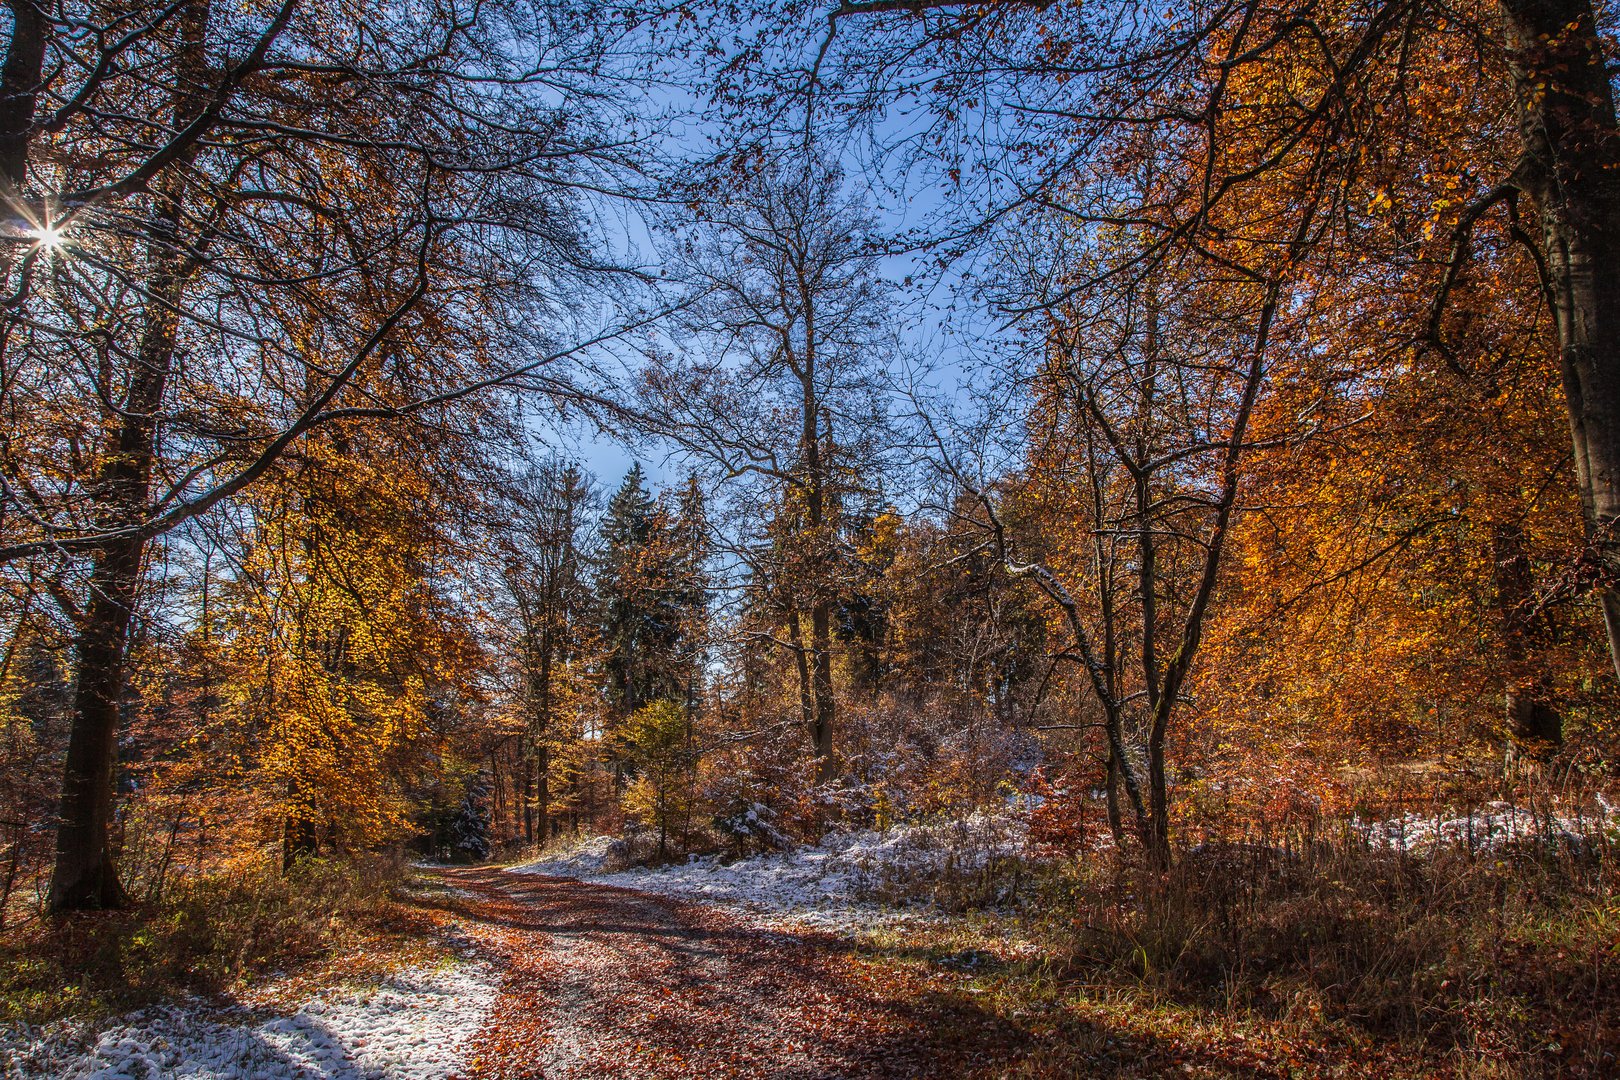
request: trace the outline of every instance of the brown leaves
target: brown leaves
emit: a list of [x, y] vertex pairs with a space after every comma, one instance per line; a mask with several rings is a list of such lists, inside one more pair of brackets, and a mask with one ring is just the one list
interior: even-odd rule
[[[956, 1075], [951, 1046], [958, 1040], [975, 1038], [974, 1025], [994, 1025], [993, 1016], [950, 1012], [929, 981], [909, 969], [860, 960], [837, 938], [765, 929], [698, 905], [683, 904], [615, 888], [481, 871], [455, 871], [451, 879], [479, 895], [469, 907], [469, 933], [507, 966], [508, 974], [488, 1025], [472, 1050], [465, 1080], [484, 1077], [915, 1077]], [[987, 1041], [1007, 1049], [999, 1035]]]

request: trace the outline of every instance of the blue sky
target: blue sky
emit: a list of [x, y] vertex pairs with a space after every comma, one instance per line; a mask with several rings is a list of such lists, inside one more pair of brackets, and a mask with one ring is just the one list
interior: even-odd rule
[[[946, 400], [960, 400], [975, 371], [1007, 348], [996, 322], [963, 288], [968, 266], [937, 267], [932, 253], [916, 252], [888, 256], [881, 265], [884, 276], [898, 285], [911, 279], [893, 321], [908, 367], [925, 364], [933, 391]], [[866, 132], [866, 139], [851, 139], [843, 155], [849, 186], [865, 195], [883, 232], [897, 237], [910, 232], [938, 235], [940, 221], [959, 217], [955, 190], [935, 168], [904, 169], [878, 147], [898, 145], [933, 121], [926, 104], [913, 101], [907, 107], [894, 109]], [[670, 57], [649, 84], [642, 84], [628, 110], [653, 118], [647, 127], [658, 132], [658, 154], [670, 158], [711, 154], [726, 140], [724, 125], [707, 112], [700, 92], [702, 75], [678, 67], [686, 62]], [[598, 433], [583, 423], [565, 426], [545, 423], [545, 441], [558, 452], [582, 462], [603, 489], [611, 490], [638, 460], [654, 485], [678, 482], [686, 473], [682, 460], [670, 449], [642, 444], [632, 448], [627, 441]], [[656, 239], [634, 205], [600, 206], [596, 219], [599, 241], [618, 263], [656, 269]], [[620, 347], [613, 363], [633, 367], [633, 349]], [[734, 28], [740, 39], [747, 35], [747, 26]]]
[[[920, 362], [927, 367], [927, 382], [948, 399], [956, 397], [978, 364], [995, 350], [998, 326], [964, 294], [963, 279], [957, 268], [942, 273], [923, 252], [886, 256], [880, 265], [883, 276], [900, 287], [903, 302], [895, 312], [894, 328], [901, 341], [907, 371]], [[675, 448], [600, 433], [584, 421], [568, 424], [551, 421], [539, 425], [536, 432], [559, 453], [580, 461], [604, 489], [611, 490], [637, 461], [656, 487], [680, 481], [687, 470]], [[918, 224], [920, 218], [944, 208], [936, 192], [909, 193], [897, 202], [880, 202], [881, 190], [872, 190], [872, 203], [882, 230], [896, 235]], [[621, 258], [644, 265], [655, 262], [655, 241], [644, 224], [630, 216], [604, 219], [603, 239]], [[634, 368], [634, 349], [620, 349], [612, 362]], [[851, 186], [870, 188], [869, 177], [860, 173], [851, 175]], [[910, 277], [912, 286], [902, 285]]]

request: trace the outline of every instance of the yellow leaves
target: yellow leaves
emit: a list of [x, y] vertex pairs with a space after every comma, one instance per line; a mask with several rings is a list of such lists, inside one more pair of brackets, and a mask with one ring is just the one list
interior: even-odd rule
[[621, 802], [627, 814], [649, 826], [668, 829], [678, 816], [689, 815], [696, 796], [694, 785], [697, 758], [693, 751], [692, 732], [689, 718], [679, 705], [670, 700], [659, 700], [639, 709], [627, 719], [620, 734], [636, 772], [635, 778], [625, 791]]
[[274, 794], [275, 812], [315, 824], [344, 846], [368, 846], [395, 839], [411, 828], [416, 794], [434, 784], [446, 761], [435, 740], [446, 711], [477, 699], [478, 646], [465, 617], [445, 592], [449, 545], [438, 519], [445, 499], [411, 455], [383, 445], [367, 445], [361, 433], [348, 433], [342, 445], [313, 439], [299, 475], [257, 492], [253, 508], [260, 523], [241, 576], [228, 590], [226, 665], [232, 674], [223, 695], [243, 718], [263, 732], [257, 759]]
[[[1554, 365], [1526, 362], [1503, 381], [1513, 392], [1496, 392], [1436, 373], [1437, 362], [1390, 357], [1380, 349], [1389, 324], [1360, 312], [1400, 302], [1399, 296], [1364, 291], [1352, 281], [1327, 281], [1313, 322], [1355, 378], [1335, 391], [1308, 390], [1323, 402], [1321, 415], [1362, 418], [1338, 428], [1334, 436], [1251, 458], [1250, 504], [1280, 509], [1248, 516], [1238, 524], [1225, 591], [1211, 627], [1204, 671], [1220, 673], [1199, 685], [1201, 710], [1219, 736], [1290, 731], [1317, 742], [1325, 755], [1355, 744], [1388, 749], [1439, 724], [1493, 723], [1500, 714], [1500, 687], [1514, 675], [1503, 650], [1491, 529], [1502, 522], [1518, 523], [1539, 567], [1579, 540], [1579, 514], [1566, 484], [1526, 485], [1526, 476], [1557, 476], [1566, 454]], [[1488, 347], [1533, 359], [1538, 348], [1531, 322], [1501, 318], [1513, 299], [1480, 287], [1458, 297], [1461, 326], [1513, 326]], [[1464, 174], [1434, 167], [1420, 178], [1436, 197], [1431, 220], [1445, 224], [1467, 198]], [[1534, 664], [1570, 689], [1582, 678], [1549, 643], [1536, 642]], [[1285, 394], [1261, 403], [1256, 426], [1286, 430], [1300, 397]], [[1560, 619], [1585, 620], [1590, 613], [1563, 612]], [[1309, 386], [1310, 367], [1301, 367], [1301, 391]], [[1601, 635], [1590, 625], [1572, 636]], [[1552, 513], [1540, 501], [1560, 503]]]
[[868, 565], [881, 566], [890, 564], [899, 554], [900, 534], [904, 526], [904, 519], [895, 510], [889, 509], [877, 514], [870, 526], [857, 536], [856, 549], [858, 559]]

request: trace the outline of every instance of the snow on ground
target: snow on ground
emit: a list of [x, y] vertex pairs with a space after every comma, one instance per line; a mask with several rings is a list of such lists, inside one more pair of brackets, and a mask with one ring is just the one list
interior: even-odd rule
[[[728, 862], [711, 855], [663, 867], [614, 870], [616, 843], [611, 837], [592, 837], [542, 859], [511, 868], [514, 872], [572, 878], [686, 899], [706, 901], [748, 911], [791, 916], [793, 922], [834, 930], [860, 929], [896, 921], [932, 917], [915, 907], [901, 909], [881, 903], [886, 898], [926, 895], [931, 884], [953, 873], [971, 872], [995, 860], [1023, 857], [1026, 819], [1017, 805], [936, 823], [899, 826], [881, 833], [872, 831], [834, 832], [818, 843]], [[1539, 841], [1578, 847], [1600, 834], [1620, 828], [1620, 807], [1600, 798], [1589, 810], [1534, 811], [1504, 802], [1492, 802], [1468, 812], [1412, 814], [1381, 821], [1352, 823], [1352, 827], [1374, 847], [1425, 854], [1444, 848], [1489, 852], [1517, 842]]]
[[1356, 828], [1375, 846], [1421, 854], [1441, 848], [1456, 848], [1468, 851], [1494, 851], [1515, 843], [1538, 841], [1577, 847], [1590, 841], [1596, 835], [1620, 827], [1620, 807], [1611, 804], [1599, 794], [1594, 808], [1586, 811], [1564, 809], [1559, 811], [1533, 810], [1497, 800], [1463, 814], [1410, 814], [1382, 821], [1354, 823]]
[[941, 822], [900, 826], [881, 832], [868, 830], [830, 833], [819, 843], [727, 862], [710, 855], [663, 867], [610, 871], [613, 840], [597, 836], [551, 857], [511, 868], [518, 873], [565, 877], [685, 899], [698, 900], [760, 913], [790, 915], [797, 924], [832, 930], [849, 930], [930, 916], [917, 910], [900, 910], [875, 901], [884, 896], [915, 894], [905, 883], [924, 886], [946, 875], [983, 869], [990, 861], [1022, 855], [1026, 822], [1012, 810], [993, 814], [980, 813]]
[[333, 992], [305, 1003], [294, 1015], [256, 1021], [242, 1010], [209, 1010], [197, 1003], [171, 1003], [133, 1013], [96, 1034], [74, 1040], [61, 1031], [0, 1034], [0, 1065], [6, 1078], [61, 1078], [65, 1080], [143, 1080], [160, 1077], [193, 1080], [347, 1080], [382, 1077], [410, 1080], [443, 1080], [462, 1065], [461, 1049], [478, 1029], [497, 992], [496, 976], [480, 964], [464, 962], [401, 972], [365, 989]]
[[550, 853], [547, 857], [510, 868], [515, 872], [540, 875], [585, 879], [603, 873], [617, 842], [612, 836], [601, 835], [583, 838]]

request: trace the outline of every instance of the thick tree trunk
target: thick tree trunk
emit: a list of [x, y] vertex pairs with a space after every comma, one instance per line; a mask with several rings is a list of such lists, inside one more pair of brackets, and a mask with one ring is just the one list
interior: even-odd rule
[[1546, 701], [1534, 689], [1529, 692], [1509, 691], [1505, 694], [1505, 705], [1509, 723], [1510, 734], [1517, 752], [1532, 757], [1546, 757], [1548, 751], [1562, 744], [1562, 715], [1558, 709]]
[[[1533, 203], [1539, 219], [1542, 253], [1555, 314], [1577, 478], [1589, 541], [1611, 580], [1620, 568], [1620, 545], [1615, 534], [1620, 515], [1620, 272], [1620, 134], [1602, 46], [1590, 0], [1501, 0], [1507, 50], [1517, 98], [1523, 154], [1515, 180]], [[1601, 597], [1612, 658], [1620, 674], [1620, 592], [1606, 579]]]
[[[112, 863], [110, 840], [115, 750], [133, 611], [143, 575], [144, 539], [130, 538], [108, 542], [95, 556], [87, 609], [76, 643], [78, 688], [63, 779], [50, 905], [54, 911], [118, 905], [124, 900]], [[157, 331], [158, 347], [144, 349], [128, 398], [128, 413], [111, 454], [106, 489], [124, 494], [123, 508], [135, 509], [145, 503], [155, 450], [155, 414], [172, 361], [173, 319], [160, 315], [156, 319], [170, 323], [167, 332]], [[160, 298], [178, 300], [178, 285], [157, 292]]]
[[[53, 911], [118, 905], [126, 899], [117, 879], [111, 843], [113, 765], [133, 612], [140, 590], [146, 541], [138, 535], [111, 540], [95, 552], [88, 609], [77, 639], [78, 688], [64, 774], [49, 904]], [[109, 417], [109, 435], [97, 493], [98, 520], [110, 530], [133, 525], [145, 511], [159, 442], [159, 417], [173, 364], [189, 257], [180, 241], [183, 186], [171, 172], [154, 185], [155, 208], [150, 226], [152, 261], [140, 346], [129, 374], [122, 408]], [[183, 17], [178, 80], [172, 119], [178, 130], [198, 113], [197, 90], [207, 82], [203, 47], [209, 15], [209, 0], [194, 0]], [[106, 400], [114, 400], [115, 387], [104, 386]]]
[[99, 555], [92, 572], [90, 601], [77, 640], [78, 673], [73, 719], [63, 777], [55, 859], [49, 902], [53, 911], [124, 906], [128, 899], [119, 881], [111, 848], [116, 743], [125, 678], [125, 658], [133, 605], [138, 586], [144, 545], [137, 540], [108, 545]]
[[[77, 633], [78, 682], [74, 704], [74, 719], [66, 758], [49, 903], [53, 910], [122, 906], [127, 900], [116, 873], [111, 843], [113, 808], [113, 773], [128, 631], [145, 545], [138, 540], [111, 543], [96, 554], [92, 568], [89, 603]], [[48, 27], [40, 8], [30, 0], [9, 0], [12, 30], [0, 76], [0, 178], [8, 192], [19, 192], [25, 183]]]
[[[133, 611], [140, 588], [146, 542], [137, 536], [108, 542], [95, 555], [89, 601], [76, 645], [78, 688], [63, 781], [50, 902], [53, 911], [122, 904], [110, 847], [113, 770]], [[107, 524], [117, 526], [133, 518], [146, 503], [156, 447], [156, 412], [161, 404], [173, 356], [175, 333], [173, 307], [179, 303], [181, 283], [173, 255], [165, 255], [165, 267], [154, 276], [152, 309], [117, 435], [109, 448], [103, 490], [108, 493]]]
[[0, 176], [12, 192], [20, 192], [25, 182], [30, 145], [35, 134], [34, 122], [38, 92], [42, 84], [42, 70], [47, 41], [48, 24], [34, 0], [8, 0], [7, 6], [12, 18], [12, 33], [0, 71]]
[[[315, 824], [307, 815], [306, 800], [298, 783], [294, 781], [289, 790], [288, 804], [294, 809], [285, 817], [283, 824], [283, 836], [282, 867], [284, 873], [290, 871], [300, 859], [312, 857], [318, 852], [318, 837]], [[434, 839], [436, 844], [441, 838], [436, 834]]]

